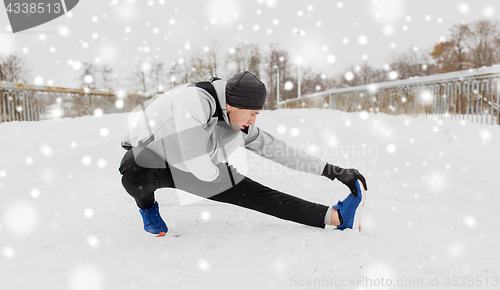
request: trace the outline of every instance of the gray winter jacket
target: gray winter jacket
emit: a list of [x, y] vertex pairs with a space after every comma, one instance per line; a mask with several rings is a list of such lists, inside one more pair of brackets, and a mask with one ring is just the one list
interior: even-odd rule
[[141, 147], [150, 149], [163, 158], [168, 164], [180, 170], [190, 172], [202, 181], [214, 181], [219, 175], [219, 168], [215, 165], [226, 161], [241, 146], [259, 155], [290, 168], [317, 175], [321, 175], [325, 166], [326, 162], [303, 151], [287, 144], [255, 126], [250, 126], [246, 132], [241, 131], [235, 132], [230, 129], [226, 108], [225, 87], [227, 80], [218, 80], [213, 82], [222, 111], [223, 118], [227, 126], [217, 126], [218, 118], [214, 115], [216, 111], [215, 99], [204, 89], [187, 84], [180, 85], [165, 93], [156, 96], [135, 109], [129, 116], [128, 121], [129, 132], [122, 142], [122, 147], [126, 148]]

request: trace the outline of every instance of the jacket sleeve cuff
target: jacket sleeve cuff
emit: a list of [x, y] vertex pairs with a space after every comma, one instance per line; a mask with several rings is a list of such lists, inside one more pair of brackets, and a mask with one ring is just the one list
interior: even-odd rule
[[321, 175], [326, 177], [332, 180], [332, 181], [336, 179], [340, 174], [342, 172], [342, 168], [334, 165], [327, 163], [326, 164], [323, 171]]

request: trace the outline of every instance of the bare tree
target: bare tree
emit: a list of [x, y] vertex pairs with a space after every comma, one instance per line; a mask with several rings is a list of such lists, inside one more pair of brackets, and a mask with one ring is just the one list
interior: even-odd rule
[[86, 62], [82, 63], [82, 67], [79, 71], [81, 72], [77, 79], [80, 83], [80, 88], [86, 88], [91, 89], [93, 90], [97, 88], [96, 81], [98, 77], [97, 74], [97, 67], [93, 64]]
[[[195, 51], [188, 61], [188, 65], [189, 73], [189, 78], [185, 81], [193, 82], [210, 79], [212, 76], [216, 76], [215, 69], [214, 69], [216, 65], [211, 65], [210, 63], [213, 59], [211, 53]], [[217, 61], [214, 62], [217, 63]]]
[[314, 71], [314, 68], [311, 64], [310, 66], [306, 66], [302, 68], [301, 73], [301, 95], [313, 94], [319, 91], [327, 89], [328, 83], [326, 79], [322, 78], [321, 74]]
[[470, 53], [471, 62], [475, 68], [479, 68], [483, 66], [490, 66], [499, 62], [500, 58], [499, 51], [500, 53], [500, 31], [498, 22], [490, 20], [479, 20], [469, 25], [469, 29], [467, 35], [467, 41], [466, 43]]
[[98, 84], [98, 88], [100, 88], [104, 90], [111, 91], [115, 90], [116, 86], [116, 77], [114, 74], [114, 69], [106, 65], [102, 65], [104, 66], [99, 67], [98, 71], [99, 73]]
[[210, 47], [206, 47], [203, 52], [196, 50], [192, 52], [191, 56], [180, 58], [172, 64], [165, 75], [168, 79], [171, 88], [177, 84], [195, 82], [209, 79], [214, 76], [218, 76], [220, 71], [222, 70], [221, 66], [224, 62], [221, 58], [220, 53], [221, 43], [217, 40], [212, 40]]
[[228, 55], [227, 60], [229, 69], [232, 75], [240, 72], [247, 71], [251, 72], [260, 78], [260, 70], [261, 56], [258, 44], [249, 44], [245, 42], [234, 48], [234, 51]]
[[169, 83], [169, 89], [171, 89], [181, 83], [181, 80], [177, 78], [180, 73], [179, 68], [177, 62], [173, 62], [171, 66], [167, 71], [166, 75], [165, 75], [167, 83]]
[[151, 64], [151, 68], [149, 72], [151, 81], [154, 83], [154, 90], [155, 90], [157, 94], [162, 93], [164, 90], [164, 73], [165, 75], [164, 68], [164, 63], [159, 61], [156, 61]]
[[144, 94], [151, 94], [155, 91], [153, 87], [154, 83], [151, 78], [151, 64], [148, 62], [143, 62], [138, 64], [134, 70], [131, 73], [127, 79], [128, 80], [130, 89]]
[[358, 66], [351, 66], [346, 69], [340, 76], [337, 81], [337, 85], [341, 87], [351, 87], [383, 82], [388, 80], [386, 72], [382, 70], [372, 68], [366, 61], [362, 65]]
[[[291, 79], [290, 72], [291, 72], [289, 55], [288, 51], [279, 48], [277, 44], [271, 44], [268, 48], [264, 57], [264, 63], [263, 70], [267, 77], [267, 93], [268, 95], [264, 109], [268, 109], [277, 108], [276, 103], [277, 87], [279, 81], [280, 90], [280, 100], [286, 100], [286, 92], [284, 88], [285, 79]], [[278, 82], [277, 76], [279, 70], [279, 80]]]
[[416, 76], [423, 76], [430, 75], [433, 73], [428, 56], [429, 54], [425, 54], [421, 52], [414, 48], [411, 48], [405, 52], [393, 56], [390, 64], [390, 68], [398, 73], [398, 79], [405, 79]]
[[26, 83], [30, 70], [25, 63], [23, 59], [15, 55], [9, 55], [5, 57], [0, 57], [0, 81], [15, 82], [19, 82]]
[[83, 88], [112, 91], [115, 89], [116, 83], [116, 78], [114, 74], [114, 70], [110, 67], [106, 65], [101, 66], [85, 62], [80, 70], [79, 69], [80, 75], [76, 78], [80, 83], [80, 88]]
[[206, 53], [206, 68], [207, 72], [206, 72], [210, 77], [214, 76], [218, 76], [218, 71], [219, 67], [222, 62], [220, 59], [220, 49], [222, 45], [222, 43], [217, 39], [215, 39], [211, 41], [211, 42], [207, 52]]
[[468, 26], [464, 24], [456, 24], [450, 29], [451, 31], [450, 43], [454, 46], [457, 54], [457, 66], [456, 70], [460, 71], [461, 70], [466, 69], [471, 65], [468, 61], [467, 52], [465, 51], [466, 47], [466, 41], [467, 37], [470, 32]]

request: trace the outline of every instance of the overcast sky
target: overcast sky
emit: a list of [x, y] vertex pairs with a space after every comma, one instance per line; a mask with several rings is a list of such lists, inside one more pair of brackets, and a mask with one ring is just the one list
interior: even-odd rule
[[[276, 43], [294, 55], [298, 52], [321, 73], [332, 76], [342, 72], [350, 65], [361, 64], [365, 58], [372, 66], [380, 68], [389, 61], [391, 54], [410, 49], [431, 50], [434, 44], [446, 39], [452, 26], [462, 21], [466, 23], [485, 18], [500, 20], [500, 0], [453, 1], [449, 0], [350, 0], [340, 1], [318, 0], [303, 1], [297, 0], [214, 0], [204, 1], [184, 0], [180, 1], [156, 0], [80, 0], [79, 4], [69, 13], [43, 25], [15, 34], [11, 34], [5, 6], [0, 8], [0, 55], [15, 53], [23, 57], [32, 69], [29, 82], [38, 84], [71, 87], [78, 87], [76, 70], [82, 62], [107, 64], [113, 68], [120, 78], [125, 78], [140, 61], [157, 59], [168, 64], [188, 57], [194, 50], [202, 51], [214, 38], [223, 43], [222, 51], [227, 52], [244, 41], [259, 44], [263, 53], [266, 45]], [[222, 72], [218, 73], [223, 77], [231, 77]], [[300, 37], [296, 30], [304, 31]]]

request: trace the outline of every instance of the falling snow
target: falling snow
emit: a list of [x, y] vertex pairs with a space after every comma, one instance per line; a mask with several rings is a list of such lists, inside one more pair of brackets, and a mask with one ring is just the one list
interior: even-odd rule
[[90, 165], [92, 160], [91, 161], [91, 157], [87, 156], [83, 156], [85, 157], [82, 157], [81, 162], [85, 165]]
[[[334, 164], [358, 168], [367, 177], [370, 195], [364, 212], [362, 233], [315, 229], [276, 219], [235, 207], [206, 201], [188, 206], [180, 206], [178, 197], [171, 189], [159, 190], [157, 197], [163, 215], [171, 229], [165, 238], [154, 238], [144, 232], [135, 203], [122, 188], [117, 168], [124, 151], [120, 146], [126, 115], [104, 115], [102, 109], [95, 109], [93, 116], [31, 123], [16, 122], [0, 125], [0, 159], [0, 250], [0, 272], [10, 274], [0, 280], [0, 289], [53, 289], [53, 285], [71, 289], [116, 289], [205, 288], [252, 289], [289, 288], [294, 278], [350, 277], [361, 275], [367, 278], [474, 276], [492, 274], [498, 258], [497, 244], [500, 238], [495, 230], [498, 223], [497, 165], [500, 132], [497, 127], [473, 124], [465, 120], [438, 120], [376, 114], [366, 111], [351, 113], [323, 110], [300, 111], [296, 110], [262, 111], [257, 125], [289, 143], [300, 146]], [[300, 4], [289, 9], [283, 1], [267, 0], [251, 1], [242, 6], [231, 0], [207, 1], [206, 5], [193, 10], [189, 1], [172, 6], [165, 1], [112, 0], [83, 16], [76, 9], [59, 20], [53, 28], [40, 26], [37, 33], [15, 38], [7, 34], [0, 35], [0, 54], [19, 53], [35, 66], [28, 81], [33, 84], [78, 87], [76, 79], [85, 63], [109, 64], [125, 79], [138, 60], [149, 60], [147, 70], [160, 47], [164, 63], [188, 64], [191, 51], [211, 51], [207, 44], [210, 39], [219, 38], [227, 45], [222, 51], [235, 52], [234, 48], [242, 41], [257, 42], [262, 46], [277, 42], [290, 51], [301, 50], [306, 60], [314, 60], [325, 77], [342, 73], [347, 80], [354, 80], [354, 73], [345, 71], [349, 65], [359, 65], [363, 60], [381, 68], [390, 55], [406, 49], [421, 52], [446, 39], [449, 27], [463, 19], [496, 18], [499, 8], [496, 2], [459, 1], [448, 5], [445, 10], [426, 2], [418, 12], [402, 1], [376, 0], [366, 4], [366, 16], [351, 2], [332, 1], [327, 8], [319, 2]], [[248, 167], [250, 177], [270, 186], [319, 203], [331, 204], [344, 197], [346, 190], [341, 184], [313, 176], [283, 171], [264, 172], [268, 162], [252, 155]], [[124, 87], [120, 90], [115, 107], [124, 108]], [[385, 73], [393, 81], [400, 76], [387, 65]], [[137, 274], [137, 268], [158, 278], [149, 280]], [[295, 82], [286, 80], [285, 91], [296, 90]], [[431, 103], [433, 96], [428, 92], [422, 101]], [[90, 85], [95, 81], [89, 74], [83, 80]], [[20, 105], [14, 108], [21, 112], [27, 109]], [[13, 30], [3, 22], [5, 32]], [[307, 33], [291, 33], [294, 28]], [[331, 251], [331, 244], [342, 250]], [[341, 266], [330, 263], [342, 260]]]
[[363, 35], [362, 35], [358, 37], [358, 40], [359, 44], [363, 45], [367, 44], [368, 40], [367, 36]]
[[14, 249], [8, 246], [4, 246], [2, 249], [2, 252], [5, 257], [9, 259], [14, 259], [16, 257], [16, 253], [15, 253]]
[[84, 216], [88, 218], [89, 218], [93, 217], [94, 213], [94, 211], [92, 209], [88, 208], [84, 210]]
[[38, 211], [36, 207], [29, 203], [21, 202], [17, 202], [7, 206], [6, 210], [4, 214], [5, 218], [5, 225], [7, 229], [18, 236], [29, 235], [34, 232], [39, 221]]
[[99, 159], [97, 162], [97, 166], [100, 168], [105, 168], [107, 165], [107, 163], [105, 159]]
[[[44, 262], [43, 274], [60, 280], [71, 289], [106, 289], [113, 285], [126, 289], [131, 285], [158, 286], [162, 281], [139, 282], [130, 267], [142, 267], [150, 273], [161, 276], [176, 271], [182, 275], [219, 274], [226, 277], [223, 283], [235, 286], [242, 281], [252, 281], [251, 285], [266, 288], [267, 282], [255, 282], [255, 275], [274, 283], [277, 287], [288, 288], [291, 277], [316, 269], [319, 277], [330, 274], [320, 269], [332, 266], [327, 261], [345, 259], [342, 269], [346, 277], [361, 274], [369, 278], [406, 276], [417, 279], [431, 272], [435, 275], [484, 275], [499, 256], [495, 250], [499, 236], [490, 229], [495, 227], [496, 199], [496, 174], [491, 160], [498, 157], [499, 128], [493, 126], [464, 123], [460, 120], [444, 120], [381, 115], [367, 112], [345, 113], [328, 109], [263, 111], [257, 120], [260, 128], [286, 141], [340, 166], [359, 168], [367, 179], [370, 195], [363, 214], [362, 232], [333, 232], [331, 228], [323, 230], [306, 227], [235, 207], [208, 201], [181, 204], [180, 196], [169, 190], [159, 190], [156, 195], [160, 210], [170, 229], [165, 238], [154, 238], [143, 231], [140, 215], [134, 202], [121, 186], [117, 168], [124, 150], [119, 149], [127, 114], [104, 115], [97, 109], [92, 116], [28, 123], [11, 123], [0, 125], [0, 133], [6, 135], [16, 134], [20, 144], [31, 144], [35, 139], [38, 146], [12, 147], [2, 139], [2, 162], [0, 172], [2, 199], [0, 220], [2, 267], [7, 267], [14, 262], [26, 263], [26, 270], [32, 270], [29, 260]], [[271, 166], [261, 158], [251, 155], [247, 163], [249, 177], [272, 187], [316, 202], [329, 204], [343, 198], [345, 190], [341, 183]], [[485, 140], [481, 151], [488, 159], [475, 155], [463, 155]], [[184, 285], [201, 286], [200, 282], [190, 280], [171, 282], [176, 289]], [[481, 184], [462, 178], [465, 174], [472, 176], [476, 171], [482, 174]], [[330, 251], [324, 238], [333, 239], [343, 252]], [[145, 256], [155, 256], [159, 268], [142, 262]], [[358, 246], [375, 244], [377, 251], [357, 251]], [[467, 265], [467, 270], [449, 269], [449, 264]], [[204, 280], [202, 285], [221, 285], [219, 280]], [[227, 265], [242, 260], [248, 261], [235, 269]], [[39, 278], [33, 279], [41, 285], [52, 283]], [[429, 137], [435, 126], [441, 128], [435, 136]], [[240, 273], [237, 280], [231, 280], [233, 271]], [[30, 166], [23, 161], [28, 157], [34, 160]], [[67, 271], [55, 271], [62, 265]], [[107, 271], [111, 262], [114, 271]], [[315, 257], [316, 263], [307, 262]]]
[[109, 134], [109, 129], [105, 127], [104, 127], [100, 129], [99, 132], [100, 136], [105, 137], [107, 137]]
[[31, 190], [30, 195], [33, 198], [38, 198], [40, 195], [40, 191], [37, 189], [35, 188]]
[[207, 271], [209, 271], [211, 267], [210, 263], [206, 260], [204, 259], [200, 259], [197, 263], [199, 269], [206, 272]]

